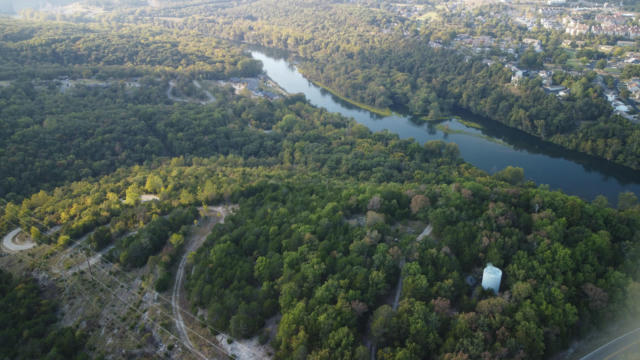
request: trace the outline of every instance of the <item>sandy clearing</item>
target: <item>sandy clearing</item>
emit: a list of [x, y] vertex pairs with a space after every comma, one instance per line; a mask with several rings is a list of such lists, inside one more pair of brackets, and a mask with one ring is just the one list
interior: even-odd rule
[[10, 252], [17, 252], [27, 250], [32, 248], [36, 246], [36, 243], [30, 240], [22, 243], [16, 243], [15, 240], [16, 236], [23, 230], [21, 228], [17, 228], [4, 236], [2, 243], [4, 249]]
[[141, 202], [147, 202], [155, 200], [160, 200], [159, 196], [152, 194], [142, 194], [144, 195], [140, 195], [140, 198]]
[[266, 346], [260, 345], [257, 336], [253, 338], [245, 340], [235, 341], [229, 344], [225, 335], [219, 333], [216, 337], [222, 348], [237, 359], [240, 360], [252, 360], [269, 359], [273, 358], [269, 354]]

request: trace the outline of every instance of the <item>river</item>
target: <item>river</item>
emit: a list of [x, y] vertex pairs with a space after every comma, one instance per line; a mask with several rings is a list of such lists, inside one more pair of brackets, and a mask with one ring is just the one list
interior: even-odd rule
[[566, 193], [590, 200], [601, 194], [607, 197], [612, 205], [616, 205], [618, 194], [629, 190], [640, 196], [640, 173], [604, 160], [568, 150], [492, 121], [478, 118], [468, 114], [459, 114], [465, 119], [480, 125], [480, 128], [468, 126], [453, 118], [436, 126], [412, 121], [411, 117], [398, 114], [383, 117], [345, 102], [307, 80], [296, 68], [284, 58], [261, 50], [252, 49], [251, 53], [254, 58], [262, 61], [264, 70], [269, 77], [289, 93], [303, 93], [311, 104], [350, 117], [374, 131], [386, 130], [398, 134], [400, 138], [412, 138], [421, 143], [432, 140], [442, 140], [456, 143], [464, 160], [490, 173], [494, 173], [510, 165], [523, 168], [527, 179], [531, 179], [538, 184], [546, 184], [552, 189], [559, 189]]

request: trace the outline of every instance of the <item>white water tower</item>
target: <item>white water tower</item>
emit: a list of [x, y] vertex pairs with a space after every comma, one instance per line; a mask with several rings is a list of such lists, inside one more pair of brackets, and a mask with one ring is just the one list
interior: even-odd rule
[[490, 263], [488, 263], [484, 270], [482, 280], [482, 285], [483, 289], [488, 290], [493, 290], [496, 295], [499, 291], [501, 281], [502, 272], [499, 268], [495, 267]]

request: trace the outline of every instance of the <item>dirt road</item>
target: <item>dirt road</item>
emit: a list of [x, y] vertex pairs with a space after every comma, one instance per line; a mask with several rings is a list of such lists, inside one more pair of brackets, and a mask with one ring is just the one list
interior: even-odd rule
[[225, 217], [236, 207], [230, 206], [219, 206], [217, 207], [210, 207], [207, 209], [208, 215], [201, 220], [201, 224], [193, 234], [189, 237], [184, 254], [179, 264], [172, 292], [172, 296], [171, 300], [173, 313], [175, 320], [175, 325], [178, 331], [179, 336], [183, 342], [195, 352], [199, 352], [195, 347], [189, 338], [185, 324], [182, 315], [182, 311], [180, 304], [183, 295], [182, 293], [187, 261], [189, 254], [195, 251], [201, 246], [215, 224], [224, 223]]
[[94, 255], [86, 261], [81, 262], [77, 265], [73, 266], [66, 271], [66, 275], [70, 275], [80, 271], [88, 270], [89, 266], [95, 265], [100, 261], [102, 256], [115, 247], [115, 245], [110, 245]]

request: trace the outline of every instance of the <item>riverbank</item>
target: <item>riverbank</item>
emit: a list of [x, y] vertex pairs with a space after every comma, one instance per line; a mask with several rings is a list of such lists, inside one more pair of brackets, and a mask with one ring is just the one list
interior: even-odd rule
[[[513, 129], [522, 131], [545, 142], [559, 146], [569, 150], [598, 158], [636, 171], [640, 171], [640, 153], [623, 149], [636, 149], [637, 141], [630, 134], [632, 130], [612, 116], [607, 122], [617, 123], [609, 126], [611, 131], [615, 131], [617, 135], [606, 137], [593, 135], [599, 132], [593, 127], [585, 127], [584, 122], [576, 125], [573, 130], [562, 132], [558, 131], [550, 134], [541, 134], [536, 125], [532, 126], [530, 121], [528, 126], [512, 123], [494, 114], [482, 111], [470, 106], [463, 107], [456, 99], [450, 98], [446, 101], [452, 101], [456, 107], [460, 107], [476, 116], [483, 117]], [[326, 90], [343, 101], [381, 116], [390, 116], [393, 112], [389, 109], [380, 109], [347, 97], [331, 86], [312, 79], [308, 74], [313, 72], [304, 72], [303, 75], [315, 85]], [[418, 113], [408, 116], [417, 116], [420, 120], [435, 121], [421, 117]], [[403, 108], [408, 104], [393, 104], [392, 109], [396, 106]]]
[[[585, 155], [594, 157], [599, 159], [628, 169], [634, 171], [640, 171], [640, 166], [635, 166], [627, 161], [620, 161], [616, 158], [607, 158], [594, 151], [586, 144], [576, 144], [572, 142], [573, 135], [567, 134], [557, 134], [549, 138], [543, 138], [534, 133], [516, 127], [510, 126], [494, 119], [486, 118], [489, 120], [519, 131], [523, 131], [531, 136], [535, 137], [541, 141], [549, 144], [561, 147], [569, 151], [577, 152]], [[339, 99], [357, 107], [383, 117], [387, 117], [394, 114], [389, 108], [385, 109], [379, 109], [346, 97], [324, 84], [313, 80], [309, 80], [315, 85], [329, 92]], [[483, 129], [482, 125], [459, 118], [455, 117], [458, 122], [468, 127], [480, 130]], [[448, 116], [444, 116], [440, 119], [428, 119], [424, 116], [419, 119], [429, 122], [441, 122]], [[462, 133], [462, 132], [441, 128], [440, 126], [439, 130], [449, 133]], [[487, 140], [504, 144], [504, 142], [487, 137], [483, 137]], [[477, 114], [471, 113], [475, 116], [482, 116]], [[475, 133], [470, 135], [477, 136]]]
[[362, 103], [356, 101], [348, 98], [340, 94], [336, 91], [329, 87], [319, 82], [314, 80], [310, 80], [313, 84], [327, 91], [336, 97], [343, 101], [360, 108], [383, 117], [391, 116], [394, 113], [388, 108], [384, 109], [378, 108]]
[[[480, 138], [501, 145], [508, 146], [508, 144], [501, 140], [485, 135], [459, 129], [450, 129], [447, 125], [437, 124], [435, 127], [444, 133], [449, 134], [457, 134]], [[465, 121], [456, 120], [461, 124], [466, 126], [470, 128], [478, 129], [482, 129], [482, 126], [472, 123]], [[471, 126], [467, 124], [472, 124], [477, 126]]]
[[442, 122], [447, 121], [451, 119], [455, 119], [459, 123], [469, 128], [473, 128], [479, 130], [485, 129], [482, 125], [472, 121], [466, 120], [457, 115], [449, 115], [447, 116], [441, 116], [437, 118], [430, 118], [426, 116], [420, 116], [418, 119], [427, 123], [435, 124], [436, 126]]
[[640, 173], [593, 156], [569, 150], [558, 145], [540, 139], [522, 131], [485, 118], [479, 117], [461, 109], [454, 109], [454, 115], [438, 121], [427, 121], [419, 117], [406, 116], [392, 111], [390, 116], [381, 116], [357, 105], [357, 102], [345, 102], [318, 84], [304, 77], [291, 62], [282, 57], [271, 57], [257, 50], [252, 50], [252, 56], [263, 63], [263, 68], [267, 76], [290, 94], [301, 93], [313, 105], [355, 120], [373, 132], [387, 131], [398, 135], [400, 139], [412, 139], [421, 144], [431, 141], [443, 141], [456, 143], [463, 160], [491, 174], [510, 166], [523, 167], [527, 180], [532, 180], [538, 184], [546, 184], [551, 189], [559, 189], [569, 194], [579, 196], [586, 200], [591, 200], [600, 195], [605, 195], [613, 205], [621, 192], [630, 191], [640, 195]]

